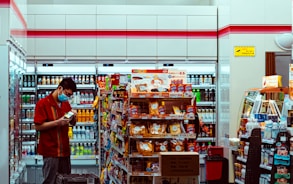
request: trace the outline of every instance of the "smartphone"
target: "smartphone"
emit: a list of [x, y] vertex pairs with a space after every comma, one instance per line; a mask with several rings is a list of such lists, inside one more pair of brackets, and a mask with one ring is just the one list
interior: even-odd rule
[[70, 119], [74, 114], [74, 113], [70, 111], [68, 112], [64, 115], [65, 118]]

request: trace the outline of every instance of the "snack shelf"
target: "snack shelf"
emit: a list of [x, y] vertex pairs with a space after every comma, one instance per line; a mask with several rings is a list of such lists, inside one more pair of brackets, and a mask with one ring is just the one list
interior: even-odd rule
[[143, 155], [139, 153], [131, 153], [133, 154], [129, 154], [129, 158], [159, 158], [159, 153], [154, 153], [150, 155]]
[[246, 183], [238, 179], [235, 179], [235, 183], [238, 184], [244, 184]]
[[245, 163], [247, 162], [247, 159], [240, 156], [239, 157], [238, 155], [237, 160], [242, 162]]
[[187, 116], [187, 113], [184, 117], [184, 115], [173, 115], [159, 116], [143, 115], [139, 116], [139, 115], [136, 117], [129, 117], [130, 122], [132, 120], [194, 120], [194, 114], [190, 115], [189, 118], [185, 116]]
[[22, 130], [22, 134], [29, 135], [34, 135], [36, 132], [36, 130]]
[[120, 154], [123, 155], [125, 151], [124, 148], [120, 148], [112, 144], [111, 147]]
[[195, 86], [193, 83], [192, 88], [201, 89], [206, 89], [210, 88], [211, 89], [215, 89], [216, 87], [216, 85], [210, 84], [196, 85]]
[[25, 118], [27, 119], [21, 119], [21, 122], [24, 123], [34, 123], [34, 120], [33, 119], [29, 119]]
[[23, 140], [22, 145], [35, 145], [37, 143], [34, 141], [24, 141]]
[[35, 108], [35, 104], [22, 104], [21, 107], [23, 109], [31, 109]]
[[94, 143], [98, 140], [95, 139], [70, 139], [70, 143]]
[[76, 122], [76, 125], [74, 126], [94, 126], [95, 124], [95, 122]]
[[117, 184], [122, 184], [122, 182], [116, 178], [111, 175], [112, 174], [108, 174], [109, 178], [110, 178], [110, 182], [109, 183], [115, 182], [113, 183]]
[[269, 144], [274, 144], [275, 142], [275, 140], [273, 139], [262, 139], [262, 143]]
[[128, 174], [131, 176], [160, 176], [160, 173], [146, 172], [133, 172]]
[[92, 106], [92, 104], [79, 104], [81, 105], [75, 104], [71, 104], [72, 109], [94, 109]]
[[36, 92], [36, 88], [34, 87], [25, 87], [18, 89], [21, 91], [19, 92], [26, 93], [35, 93]]
[[264, 165], [265, 164], [260, 164], [260, 168], [270, 171], [272, 170], [272, 166]]
[[128, 171], [127, 167], [124, 165], [115, 160], [112, 160], [112, 163], [123, 170], [127, 173]]
[[[180, 138], [184, 138], [195, 139], [196, 137], [196, 135], [190, 134], [182, 134], [174, 135], [167, 133], [168, 134], [158, 135], [147, 135], [143, 136], [137, 135], [133, 136], [129, 136], [129, 138], [136, 139], [169, 139]], [[204, 138], [201, 140], [205, 140]], [[211, 139], [213, 138], [209, 139], [209, 140], [213, 140]]]
[[[94, 89], [97, 87], [93, 84], [77, 84], [76, 87], [77, 85], [77, 89], [81, 90], [86, 89]], [[37, 89], [39, 90], [46, 89], [56, 89], [58, 85], [37, 85]]]

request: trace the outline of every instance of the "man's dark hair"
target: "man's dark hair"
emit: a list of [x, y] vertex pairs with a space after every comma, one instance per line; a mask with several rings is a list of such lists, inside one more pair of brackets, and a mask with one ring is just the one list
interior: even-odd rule
[[63, 78], [63, 79], [59, 84], [59, 86], [62, 86], [64, 90], [65, 89], [70, 89], [73, 91], [71, 92], [76, 92], [77, 90], [77, 88], [75, 82], [71, 79], [73, 78], [67, 77], [69, 78]]

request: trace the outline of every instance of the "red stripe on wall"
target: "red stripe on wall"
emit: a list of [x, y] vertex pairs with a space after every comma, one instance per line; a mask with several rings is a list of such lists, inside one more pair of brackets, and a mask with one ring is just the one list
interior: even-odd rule
[[143, 38], [198, 38], [196, 39], [202, 38], [206, 38], [204, 39], [210, 38], [214, 39], [218, 36], [221, 37], [230, 34], [268, 34], [285, 33], [292, 32], [292, 25], [230, 25], [220, 29], [217, 33], [217, 31], [204, 30], [198, 31], [191, 31], [169, 30], [28, 30], [27, 35], [28, 37], [32, 38], [36, 37], [37, 38], [41, 37], [46, 38], [62, 38], [66, 37], [79, 38], [93, 38], [97, 37], [106, 38], [122, 37]]
[[192, 38], [217, 38], [217, 31], [182, 31], [174, 30], [176, 31], [170, 30], [28, 30], [27, 35], [29, 37], [126, 37], [149, 38], [154, 38], [158, 37], [165, 38], [171, 37], [169, 38], [187, 38], [185, 37]]
[[12, 8], [16, 14], [16, 15], [20, 21], [23, 26], [24, 29], [27, 29], [27, 24], [21, 12], [16, 4], [14, 0], [11, 0], [11, 4]]
[[0, 0], [0, 8], [9, 8], [10, 6], [10, 0]]
[[220, 37], [224, 36], [228, 34], [268, 34], [285, 33], [292, 32], [292, 25], [230, 25], [219, 29], [218, 34], [219, 32], [219, 37]]

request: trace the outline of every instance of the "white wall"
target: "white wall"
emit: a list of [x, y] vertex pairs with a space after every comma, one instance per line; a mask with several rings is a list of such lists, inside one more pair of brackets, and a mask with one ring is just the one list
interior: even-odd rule
[[[265, 74], [265, 52], [283, 52], [274, 42], [275, 36], [283, 32], [290, 32], [291, 26], [291, 0], [276, 1], [272, 0], [248, 0], [244, 2], [241, 0], [219, 0], [219, 30], [224, 30], [225, 27], [229, 27], [227, 34], [220, 35], [219, 42], [219, 76], [220, 90], [219, 96], [224, 98], [219, 98], [219, 128], [223, 131], [219, 131], [221, 145], [228, 146], [227, 137], [236, 137], [240, 122], [240, 110], [245, 91], [251, 88], [262, 88], [262, 78]], [[251, 57], [235, 57], [233, 52], [234, 46], [255, 46], [255, 56]], [[230, 161], [230, 182], [233, 182], [233, 165]], [[244, 25], [245, 29], [239, 30], [235, 28]], [[284, 26], [290, 29], [283, 29], [282, 26]]]
[[[159, 57], [172, 58], [198, 58], [206, 60], [216, 60], [217, 54], [217, 8], [213, 6], [158, 6], [146, 5], [142, 6], [130, 5], [66, 5], [30, 5], [28, 11], [28, 30], [29, 28], [28, 39], [29, 46], [28, 53], [29, 56], [45, 57], [65, 57], [120, 58], [155, 58]], [[39, 32], [43, 30], [46, 32], [41, 36], [34, 36], [33, 31]], [[95, 35], [96, 30], [98, 34], [102, 31], [109, 35], [99, 36]], [[212, 32], [213, 36], [207, 36], [203, 34], [208, 31]], [[61, 31], [59, 35], [53, 35], [57, 31]], [[138, 35], [135, 35], [134, 31], [138, 31]], [[71, 35], [74, 32], [80, 35]], [[193, 32], [196, 36], [190, 36]], [[199, 34], [198, 31], [204, 32]], [[170, 37], [167, 33], [171, 33]]]

